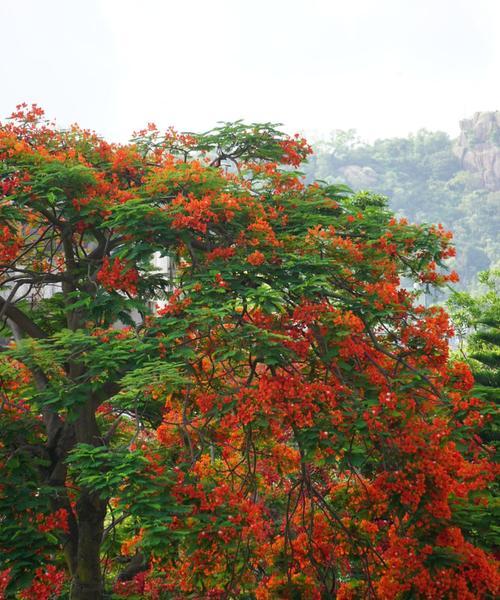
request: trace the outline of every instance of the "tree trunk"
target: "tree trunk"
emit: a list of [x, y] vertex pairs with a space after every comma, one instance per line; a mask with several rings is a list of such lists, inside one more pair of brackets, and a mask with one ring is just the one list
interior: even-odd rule
[[102, 542], [106, 509], [106, 502], [95, 495], [83, 493], [77, 503], [76, 510], [78, 522], [78, 541], [76, 569], [73, 575], [70, 599], [75, 600], [101, 600], [104, 592], [100, 561], [100, 548]]
[[[103, 579], [101, 571], [100, 552], [103, 536], [107, 502], [98, 495], [82, 488], [76, 506], [76, 514], [78, 526], [78, 541], [76, 563], [76, 569], [72, 576], [70, 600], [102, 600], [104, 591]], [[96, 420], [94, 403], [92, 397], [80, 408], [78, 416], [74, 424], [77, 444], [81, 442], [98, 446], [102, 444], [102, 440]], [[72, 363], [70, 367], [70, 373], [74, 377], [79, 374], [80, 365]]]

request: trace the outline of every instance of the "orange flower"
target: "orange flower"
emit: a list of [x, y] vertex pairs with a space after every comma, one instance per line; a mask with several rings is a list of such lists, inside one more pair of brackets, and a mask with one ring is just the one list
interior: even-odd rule
[[258, 266], [264, 263], [265, 261], [265, 257], [263, 253], [259, 251], [254, 251], [254, 252], [250, 254], [247, 258], [247, 262], [254, 266]]

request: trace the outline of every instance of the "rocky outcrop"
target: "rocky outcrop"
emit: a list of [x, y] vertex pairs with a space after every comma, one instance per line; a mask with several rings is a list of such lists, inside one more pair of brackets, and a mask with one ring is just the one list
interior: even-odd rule
[[461, 162], [462, 168], [467, 171], [479, 175], [485, 188], [491, 190], [500, 190], [500, 111], [493, 112], [478, 112], [470, 119], [465, 119], [460, 122], [461, 133], [454, 146], [454, 152]]
[[368, 189], [372, 187], [377, 183], [378, 177], [374, 169], [368, 166], [352, 165], [348, 165], [338, 169], [344, 179], [352, 187], [358, 189]]

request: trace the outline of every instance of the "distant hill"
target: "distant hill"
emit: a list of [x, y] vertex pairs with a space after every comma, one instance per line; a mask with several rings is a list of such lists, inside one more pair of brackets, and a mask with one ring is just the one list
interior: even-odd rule
[[500, 226], [500, 111], [476, 113], [472, 118], [461, 121], [459, 138], [453, 141], [446, 133], [422, 130], [405, 138], [378, 139], [372, 144], [362, 143], [355, 130], [335, 130], [329, 140], [316, 144], [316, 152], [306, 168], [308, 179], [313, 178], [348, 183], [354, 190], [370, 189], [388, 196], [392, 209], [413, 221], [440, 223], [454, 232], [457, 254], [453, 266], [460, 274], [462, 287], [473, 287], [478, 272], [499, 265], [500, 251], [499, 231]]

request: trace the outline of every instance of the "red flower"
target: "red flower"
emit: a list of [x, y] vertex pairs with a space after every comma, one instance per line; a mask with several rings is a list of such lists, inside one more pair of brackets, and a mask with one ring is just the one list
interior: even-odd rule
[[138, 274], [137, 270], [129, 266], [126, 262], [116, 257], [111, 265], [107, 256], [105, 257], [101, 268], [97, 275], [97, 280], [107, 289], [111, 291], [121, 290], [135, 296], [137, 293], [137, 288]]
[[250, 254], [247, 258], [247, 262], [254, 266], [258, 266], [264, 263], [265, 261], [265, 257], [263, 253], [259, 251], [254, 251], [254, 252]]

